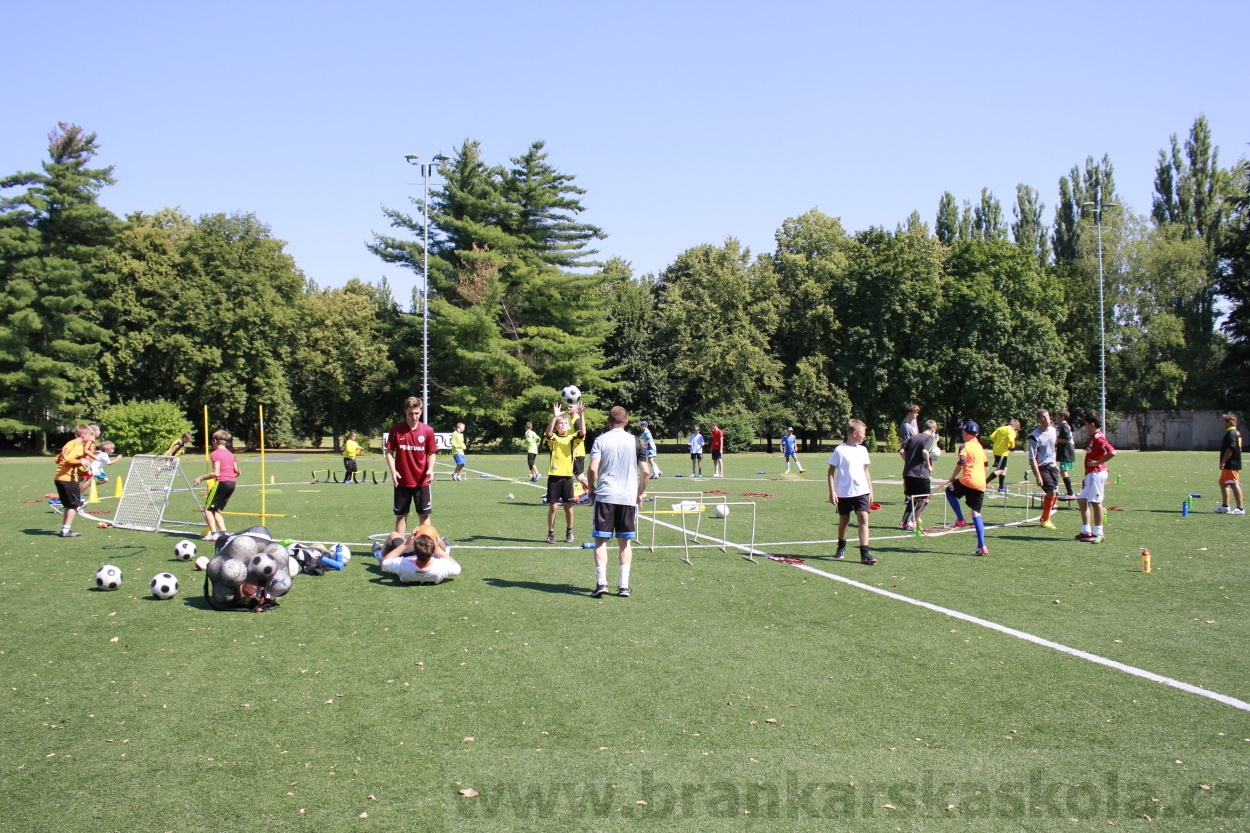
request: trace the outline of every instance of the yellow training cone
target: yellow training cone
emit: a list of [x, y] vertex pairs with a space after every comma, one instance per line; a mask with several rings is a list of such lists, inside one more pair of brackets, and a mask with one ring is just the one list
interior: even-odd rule
[[100, 502], [97, 489], [97, 482], [93, 476], [91, 479], [89, 494], [87, 502], [89, 504], [95, 504]]
[[120, 499], [123, 494], [123, 480], [121, 476], [117, 476], [115, 483], [114, 498]]

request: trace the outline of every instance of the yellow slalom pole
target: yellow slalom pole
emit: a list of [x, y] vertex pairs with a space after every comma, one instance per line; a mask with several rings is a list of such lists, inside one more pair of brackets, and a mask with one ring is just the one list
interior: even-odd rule
[[261, 520], [263, 526], [267, 526], [266, 501], [266, 470], [264, 424], [263, 405], [258, 405], [259, 425], [260, 453], [261, 485], [260, 489], [261, 507]]
[[211, 455], [210, 442], [209, 419], [209, 410], [207, 405], [203, 405], [203, 411], [204, 433], [204, 450], [206, 463], [208, 466], [208, 471], [211, 472]]

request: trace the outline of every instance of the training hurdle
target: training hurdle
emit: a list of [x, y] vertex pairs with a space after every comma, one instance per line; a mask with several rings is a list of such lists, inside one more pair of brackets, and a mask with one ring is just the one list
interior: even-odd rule
[[[714, 537], [704, 535], [701, 530], [702, 516], [708, 506], [750, 506], [752, 511], [751, 524], [751, 544], [744, 558], [755, 563], [753, 556], [756, 533], [757, 505], [752, 501], [728, 501], [725, 496], [718, 496], [710, 502], [702, 491], [675, 491], [671, 492], [655, 492], [647, 494], [652, 503], [650, 512], [640, 513], [641, 516], [651, 520], [651, 537], [648, 550], [653, 553], [656, 549], [655, 538], [657, 526], [667, 525], [674, 529], [678, 527], [661, 522], [658, 516], [673, 515], [680, 518], [683, 543], [683, 561], [690, 565], [691, 535], [695, 538], [695, 548], [705, 546], [698, 543], [700, 537]], [[727, 512], [722, 519], [722, 531], [718, 548], [723, 552], [727, 552], [726, 545], [728, 521], [731, 513]], [[661, 500], [678, 500], [668, 510], [660, 509]], [[693, 530], [688, 527], [686, 519], [694, 515], [695, 521]]]

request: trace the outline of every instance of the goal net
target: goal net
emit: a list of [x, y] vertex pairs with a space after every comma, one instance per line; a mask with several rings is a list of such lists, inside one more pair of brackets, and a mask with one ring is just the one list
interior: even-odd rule
[[[203, 520], [191, 521], [179, 521], [166, 518], [172, 495], [188, 495], [198, 513], [203, 508], [177, 456], [136, 455], [132, 459], [123, 487], [123, 493], [118, 503], [112, 525], [118, 528], [146, 531], [159, 531], [165, 525], [200, 527], [204, 525]], [[179, 509], [190, 511], [190, 502], [184, 508], [179, 500]]]

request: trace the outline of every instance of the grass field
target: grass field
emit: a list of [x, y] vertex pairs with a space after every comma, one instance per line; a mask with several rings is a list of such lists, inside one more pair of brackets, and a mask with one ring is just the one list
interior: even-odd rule
[[[215, 612], [201, 601], [202, 574], [171, 557], [179, 536], [98, 529], [91, 515], [78, 519], [79, 540], [55, 538], [58, 520], [39, 498], [52, 489], [50, 460], [6, 459], [0, 493], [0, 831], [449, 830], [961, 830], [1250, 829], [1250, 711], [873, 591], [890, 591], [1242, 701], [1250, 700], [1250, 578], [1246, 518], [1215, 515], [1215, 454], [1122, 454], [1114, 462], [1106, 543], [1076, 544], [1077, 510], [1060, 510], [1055, 532], [1029, 524], [989, 530], [990, 557], [972, 559], [973, 535], [900, 536], [901, 486], [877, 483], [875, 568], [832, 559], [828, 542], [835, 528], [820, 461], [809, 454], [807, 478], [778, 479], [779, 457], [730, 455], [726, 480], [663, 478], [658, 490], [721, 490], [758, 504], [757, 547], [827, 573], [710, 548], [637, 553], [631, 598], [591, 599], [592, 557], [578, 546], [545, 546], [545, 510], [536, 484], [478, 476], [523, 474], [523, 457], [469, 456], [472, 480], [436, 483], [434, 523], [453, 540], [464, 574], [440, 587], [399, 586], [360, 553], [343, 573], [298, 578], [278, 609], [262, 614]], [[273, 454], [267, 468], [278, 484], [267, 495], [275, 535], [312, 540], [362, 541], [390, 527], [390, 486], [309, 484], [309, 470], [328, 459]], [[150, 576], [167, 569], [183, 581], [178, 598], [157, 602], [146, 592]], [[93, 571], [107, 561], [125, 570], [125, 585], [112, 594], [92, 589]], [[731, 543], [750, 540], [746, 507], [734, 507], [727, 530]], [[899, 476], [897, 457], [873, 455], [877, 481]], [[259, 489], [240, 487], [230, 509], [256, 511]], [[260, 482], [255, 458], [242, 456], [243, 484]], [[1178, 509], [1189, 492], [1203, 493], [1186, 519]], [[1139, 572], [1141, 548], [1153, 552], [1154, 572]], [[579, 541], [588, 539], [589, 511], [579, 507]], [[657, 542], [680, 545], [682, 535], [664, 527]], [[175, 498], [172, 514], [190, 517], [186, 495]], [[664, 459], [667, 474], [684, 471], [684, 460]], [[986, 519], [1001, 521], [1002, 508], [990, 500]]]

